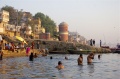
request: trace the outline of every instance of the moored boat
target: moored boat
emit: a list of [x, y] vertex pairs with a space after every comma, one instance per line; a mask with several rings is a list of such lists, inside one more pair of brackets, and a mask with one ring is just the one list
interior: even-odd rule
[[87, 54], [91, 52], [96, 52], [93, 50], [80, 50], [68, 49], [67, 51], [71, 54]]
[[120, 55], [120, 43], [119, 45], [118, 43], [116, 48], [111, 48], [111, 51], [114, 53], [119, 53]]
[[64, 51], [49, 51], [50, 54], [66, 54], [66, 52]]

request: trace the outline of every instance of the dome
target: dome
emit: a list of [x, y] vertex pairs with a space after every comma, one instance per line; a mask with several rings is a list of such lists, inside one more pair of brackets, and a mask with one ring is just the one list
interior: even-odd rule
[[63, 22], [58, 25], [60, 26], [67, 26], [69, 25], [65, 22]]

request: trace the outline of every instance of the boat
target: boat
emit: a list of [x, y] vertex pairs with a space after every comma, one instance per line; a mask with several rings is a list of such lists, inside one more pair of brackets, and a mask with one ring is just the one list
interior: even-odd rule
[[50, 54], [66, 54], [66, 52], [64, 51], [49, 51]]
[[116, 48], [111, 48], [111, 51], [114, 53], [119, 53], [120, 55], [120, 44], [117, 44]]
[[117, 48], [114, 53], [119, 53], [120, 55], [120, 48]]
[[101, 48], [104, 48], [109, 49], [111, 47], [107, 46], [101, 46]]
[[80, 50], [68, 49], [67, 51], [71, 54], [88, 54], [92, 52], [95, 52], [95, 50]]

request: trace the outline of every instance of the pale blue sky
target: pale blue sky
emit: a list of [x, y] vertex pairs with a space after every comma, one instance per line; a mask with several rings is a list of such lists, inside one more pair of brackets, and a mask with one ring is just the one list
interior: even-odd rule
[[88, 40], [92, 38], [93, 39], [95, 39], [98, 44], [99, 42], [100, 38], [103, 42], [117, 44], [115, 43], [120, 42], [120, 0], [0, 0], [0, 8], [6, 5], [12, 6], [16, 9], [23, 9], [23, 11], [27, 11], [32, 13], [33, 15], [38, 12], [41, 12], [47, 15], [52, 19], [54, 20], [57, 25], [62, 22], [64, 21], [64, 22], [68, 23], [69, 27], [69, 31], [76, 31], [81, 35], [88, 39]]

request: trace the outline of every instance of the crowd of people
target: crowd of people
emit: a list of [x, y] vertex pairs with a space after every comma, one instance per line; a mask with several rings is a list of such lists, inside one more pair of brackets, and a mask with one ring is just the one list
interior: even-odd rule
[[[22, 42], [17, 44], [17, 45], [13, 43], [15, 42], [5, 43], [4, 44], [4, 40], [1, 40], [0, 45], [0, 60], [2, 60], [3, 55], [3, 51], [1, 50], [10, 50], [14, 52], [15, 50], [18, 51], [18, 49], [23, 49], [24, 50], [25, 48], [26, 52], [26, 56], [28, 56], [30, 61], [33, 61], [35, 57], [36, 59], [38, 56], [37, 57], [37, 53], [34, 52], [35, 46], [36, 44], [36, 47], [39, 51], [40, 52], [42, 53], [42, 56], [47, 56], [48, 52], [49, 52], [48, 48], [42, 48], [40, 47], [40, 43], [39, 42], [35, 43], [34, 44], [34, 40], [31, 44], [32, 45], [26, 45], [23, 40]], [[90, 64], [91, 64], [93, 59], [94, 59], [94, 53], [90, 53], [87, 57], [87, 63]], [[78, 64], [79, 65], [83, 65], [83, 56], [81, 53], [77, 60]], [[62, 61], [58, 61], [58, 66], [57, 64], [56, 68], [61, 69], [65, 68], [64, 67], [62, 63]], [[89, 44], [94, 45], [95, 45], [95, 40], [92, 40], [91, 38], [91, 43]], [[65, 59], [68, 60], [68, 58], [69, 57], [65, 56]], [[98, 55], [99, 60], [100, 59], [100, 55]], [[53, 59], [52, 55], [50, 58], [51, 59]], [[63, 45], [61, 43], [58, 45]]]
[[[88, 65], [92, 64], [93, 62], [94, 57], [94, 53], [90, 53], [89, 55], [88, 53], [87, 60]], [[80, 54], [77, 60], [78, 65], [83, 65], [83, 56], [84, 55]], [[34, 54], [32, 51], [29, 57], [29, 60], [32, 61], [34, 60], [34, 58], [38, 57], [36, 53]], [[58, 61], [58, 65], [55, 67], [58, 69], [64, 69], [64, 65], [63, 65], [62, 61]], [[102, 58], [101, 57], [100, 53], [98, 56], [98, 59]], [[65, 56], [65, 60], [68, 60], [68, 58], [69, 57]], [[52, 55], [51, 57], [50, 55], [50, 59], [53, 59]]]
[[18, 50], [16, 49], [24, 49], [25, 47], [25, 46], [24, 42], [20, 42], [15, 44], [14, 42], [6, 42], [3, 40], [1, 40], [0, 43], [0, 50], [8, 50], [13, 52]]
[[90, 46], [95, 46], [95, 39], [91, 39], [90, 42]]
[[[93, 61], [92, 61], [94, 58], [94, 53], [90, 53], [87, 57], [87, 62], [88, 64], [92, 64]], [[83, 65], [83, 55], [81, 53], [77, 60], [78, 64], [79, 65]], [[65, 68], [64, 67], [64, 66], [61, 61], [58, 61], [58, 66], [57, 64], [56, 68], [61, 69]], [[98, 55], [98, 59], [102, 58], [101, 57], [101, 55]], [[68, 60], [68, 59], [65, 55], [65, 59]], [[51, 60], [51, 57], [50, 58]]]
[[[87, 57], [87, 62], [88, 64], [92, 64], [93, 62], [94, 57], [94, 53], [90, 53]], [[78, 64], [79, 65], [83, 65], [83, 55], [81, 53], [77, 60]], [[100, 53], [98, 56], [98, 59], [102, 58], [101, 57]], [[62, 66], [61, 69], [63, 68]], [[58, 65], [59, 65], [59, 64], [58, 63]]]
[[[96, 44], [95, 40], [96, 39], [90, 39], [90, 46], [95, 46], [95, 42]], [[100, 48], [102, 45], [102, 41], [100, 39]]]

